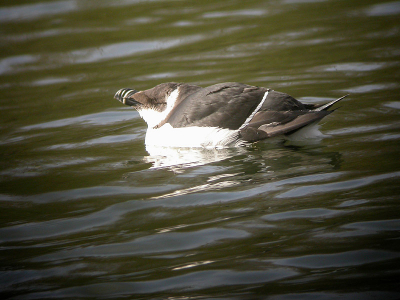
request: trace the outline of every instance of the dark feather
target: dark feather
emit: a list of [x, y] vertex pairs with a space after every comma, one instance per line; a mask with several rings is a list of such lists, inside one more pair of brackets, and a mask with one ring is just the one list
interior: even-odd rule
[[200, 89], [183, 100], [170, 116], [166, 122], [171, 124], [174, 127], [198, 126], [203, 127], [221, 127], [235, 130], [241, 126], [261, 101], [267, 89], [236, 83], [223, 83]]

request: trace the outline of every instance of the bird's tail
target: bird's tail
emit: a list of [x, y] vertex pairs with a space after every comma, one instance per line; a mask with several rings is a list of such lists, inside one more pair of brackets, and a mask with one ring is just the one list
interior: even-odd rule
[[348, 93], [347, 95], [345, 95], [339, 98], [328, 103], [318, 107], [314, 109], [312, 110], [314, 111], [321, 111], [328, 110], [331, 106], [340, 101], [349, 95]]

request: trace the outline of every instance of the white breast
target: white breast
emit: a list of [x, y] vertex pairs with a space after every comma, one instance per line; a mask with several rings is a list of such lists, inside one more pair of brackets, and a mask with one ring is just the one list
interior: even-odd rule
[[245, 143], [239, 139], [239, 132], [236, 130], [223, 129], [215, 127], [194, 127], [174, 128], [168, 123], [157, 129], [148, 128], [146, 135], [145, 142], [147, 146], [176, 147], [189, 147], [193, 148], [197, 147], [208, 148], [222, 148], [226, 147], [239, 146]]

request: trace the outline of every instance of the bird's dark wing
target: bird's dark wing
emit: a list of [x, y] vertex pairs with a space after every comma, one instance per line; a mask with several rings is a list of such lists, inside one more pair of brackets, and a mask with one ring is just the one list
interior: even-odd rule
[[239, 129], [241, 126], [251, 114], [262, 100], [267, 88], [258, 87], [237, 83], [221, 83], [201, 89], [190, 95], [184, 99], [170, 116], [167, 121], [171, 126], [176, 127], [198, 126], [203, 127], [216, 127], [232, 129]]
[[264, 102], [260, 110], [261, 111], [286, 111], [305, 110], [307, 109], [305, 105], [291, 96], [285, 93], [278, 92], [273, 90], [270, 90], [267, 97]]

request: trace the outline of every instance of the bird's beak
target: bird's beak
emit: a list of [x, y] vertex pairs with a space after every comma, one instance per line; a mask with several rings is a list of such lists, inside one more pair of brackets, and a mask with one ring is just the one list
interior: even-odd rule
[[140, 103], [134, 100], [135, 99], [130, 98], [128, 98], [139, 91], [136, 91], [136, 90], [128, 88], [124, 88], [119, 90], [118, 90], [114, 96], [114, 98], [126, 105], [131, 106], [135, 106]]

